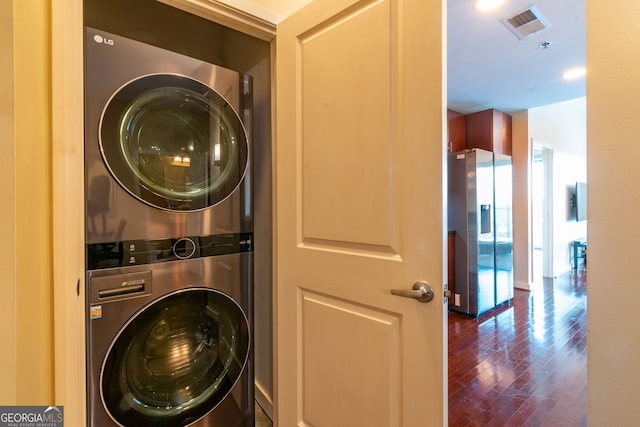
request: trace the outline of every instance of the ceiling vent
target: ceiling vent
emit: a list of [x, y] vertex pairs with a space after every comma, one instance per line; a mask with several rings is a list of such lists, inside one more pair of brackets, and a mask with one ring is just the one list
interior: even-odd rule
[[530, 7], [508, 18], [500, 20], [502, 23], [520, 39], [525, 39], [546, 29], [551, 26], [547, 19], [545, 18], [535, 6], [530, 6]]

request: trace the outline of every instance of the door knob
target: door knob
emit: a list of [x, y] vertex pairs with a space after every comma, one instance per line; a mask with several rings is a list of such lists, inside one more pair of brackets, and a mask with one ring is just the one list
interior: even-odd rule
[[414, 298], [421, 302], [425, 303], [430, 301], [433, 299], [434, 293], [432, 286], [425, 281], [418, 281], [413, 285], [412, 290], [396, 289], [392, 289], [391, 292], [394, 295], [410, 298]]

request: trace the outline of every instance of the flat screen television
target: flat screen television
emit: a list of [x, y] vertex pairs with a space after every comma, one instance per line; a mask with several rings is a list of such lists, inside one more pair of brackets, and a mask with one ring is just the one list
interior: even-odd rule
[[586, 183], [582, 182], [576, 182], [575, 195], [576, 221], [583, 221], [587, 219], [587, 190]]

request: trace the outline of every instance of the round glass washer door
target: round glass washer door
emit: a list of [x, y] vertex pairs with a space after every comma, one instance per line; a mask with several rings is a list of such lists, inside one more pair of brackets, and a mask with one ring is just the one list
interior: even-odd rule
[[109, 348], [101, 373], [100, 386], [104, 405], [113, 419], [124, 426], [152, 426], [185, 425], [193, 423], [215, 408], [229, 393], [242, 373], [247, 362], [249, 350], [249, 336], [248, 321], [241, 308], [228, 296], [218, 291], [202, 288], [191, 288], [165, 296], [139, 311], [120, 331]]
[[126, 84], [113, 95], [104, 110], [100, 124], [99, 138], [102, 155], [112, 175], [131, 195], [148, 204], [165, 210], [176, 211], [191, 211], [204, 209], [220, 202], [229, 196], [240, 184], [245, 174], [248, 158], [248, 144], [245, 129], [237, 113], [227, 101], [215, 91], [203, 83], [184, 76], [168, 74], [155, 74], [141, 77]]

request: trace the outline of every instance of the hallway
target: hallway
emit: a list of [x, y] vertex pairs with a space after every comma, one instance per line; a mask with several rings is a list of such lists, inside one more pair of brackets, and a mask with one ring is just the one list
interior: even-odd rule
[[516, 289], [512, 305], [499, 308], [477, 319], [472, 319], [456, 313], [449, 313], [449, 426], [586, 426], [587, 411], [586, 360], [586, 270], [574, 270], [555, 279], [537, 280], [531, 292]]

